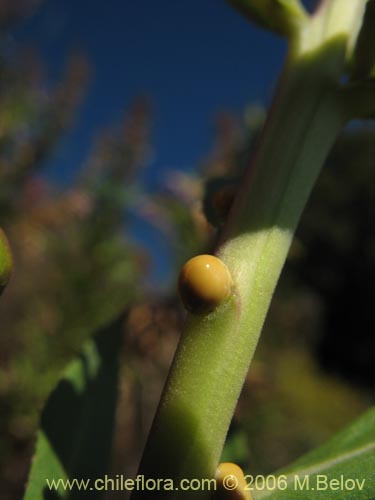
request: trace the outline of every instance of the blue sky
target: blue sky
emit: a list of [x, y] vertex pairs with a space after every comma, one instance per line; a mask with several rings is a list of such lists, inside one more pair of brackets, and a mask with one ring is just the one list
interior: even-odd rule
[[92, 67], [91, 79], [85, 101], [75, 127], [50, 162], [49, 167], [63, 180], [71, 177], [84, 159], [96, 134], [100, 129], [119, 122], [125, 108], [133, 98], [139, 95], [148, 95], [152, 99], [155, 113], [153, 130], [155, 155], [151, 174], [156, 176], [160, 169], [175, 167], [188, 168], [208, 152], [212, 143], [214, 118], [222, 109], [240, 113], [246, 105], [255, 101], [268, 102], [271, 96], [274, 83], [282, 63], [285, 46], [282, 40], [252, 26], [222, 0], [201, 0], [177, 1], [165, 0], [136, 2], [128, 0], [120, 0], [80, 2], [72, 0], [48, 0], [23, 22], [14, 34], [14, 41], [35, 46], [47, 65], [50, 79], [58, 78], [70, 52], [80, 48], [87, 55]]
[[[251, 25], [222, 0], [160, 0], [156, 1], [112, 0], [106, 1], [46, 0], [33, 14], [19, 24], [13, 34], [13, 43], [35, 47], [47, 67], [47, 74], [52, 81], [58, 79], [70, 53], [78, 49], [86, 54], [92, 68], [87, 94], [76, 122], [46, 165], [47, 175], [66, 185], [75, 176], [91, 148], [93, 142], [100, 130], [119, 123], [126, 107], [138, 95], [147, 95], [152, 99], [154, 109], [153, 140], [154, 157], [147, 170], [146, 180], [150, 187], [170, 168], [192, 169], [209, 151], [213, 143], [215, 117], [223, 110], [241, 114], [246, 106], [255, 102], [268, 103], [271, 99], [275, 83], [281, 68], [286, 46], [283, 40]], [[136, 237], [154, 250], [156, 266], [165, 271], [168, 259], [168, 247], [148, 227], [136, 227]]]

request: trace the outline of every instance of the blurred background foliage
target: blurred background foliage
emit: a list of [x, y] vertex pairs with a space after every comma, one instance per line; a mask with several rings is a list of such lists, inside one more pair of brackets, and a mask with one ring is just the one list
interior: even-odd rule
[[[0, 45], [0, 226], [7, 232], [14, 255], [15, 271], [10, 284], [0, 301], [0, 497], [5, 500], [20, 498], [26, 480], [41, 408], [67, 362], [77, 354], [85, 339], [126, 309], [121, 385], [112, 473], [134, 473], [180, 332], [183, 316], [174, 284], [155, 283], [150, 287], [146, 279], [154, 251], [135, 242], [129, 227], [133, 217], [146, 222], [162, 234], [172, 252], [171, 274], [175, 279], [180, 265], [191, 255], [212, 250], [266, 115], [262, 107], [250, 106], [241, 118], [224, 113], [216, 119], [216, 144], [193, 172], [169, 171], [157, 192], [147, 192], [142, 183], [142, 169], [151, 150], [152, 109], [147, 99], [136, 99], [119, 125], [102, 132], [75, 182], [67, 187], [51, 184], [41, 171], [45, 160], [72, 124], [85, 91], [90, 66], [82, 55], [72, 56], [59, 83], [52, 88], [45, 85], [42, 63], [35, 54], [24, 52], [10, 58]], [[239, 462], [248, 473], [269, 473], [322, 441], [373, 403], [375, 342], [370, 300], [374, 281], [373, 238], [375, 127], [357, 124], [343, 133], [327, 162], [301, 222], [267, 320], [256, 357], [249, 372], [228, 438], [223, 458]], [[27, 2], [1, 2], [0, 24], [3, 34], [27, 7]]]

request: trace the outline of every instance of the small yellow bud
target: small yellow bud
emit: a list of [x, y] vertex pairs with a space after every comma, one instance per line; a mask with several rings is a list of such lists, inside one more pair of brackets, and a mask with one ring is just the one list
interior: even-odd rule
[[224, 263], [218, 258], [212, 255], [205, 254], [194, 257], [185, 263], [181, 270], [178, 283], [180, 295], [185, 306], [190, 312], [197, 314], [207, 313], [213, 310], [221, 304], [230, 294], [232, 282], [229, 271]]

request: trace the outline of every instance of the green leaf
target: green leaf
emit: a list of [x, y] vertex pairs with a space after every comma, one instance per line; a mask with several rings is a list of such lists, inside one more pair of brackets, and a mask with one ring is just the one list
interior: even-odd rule
[[361, 28], [359, 32], [354, 51], [351, 72], [350, 76], [351, 80], [362, 79], [370, 76], [375, 69], [375, 0], [368, 0], [367, 2], [365, 11]]
[[[89, 497], [95, 499], [101, 498], [104, 492], [91, 489], [94, 480], [103, 477], [108, 471], [111, 449], [117, 397], [118, 375], [118, 357], [123, 319], [122, 317], [100, 332], [94, 338], [86, 343], [79, 357], [68, 366], [62, 378], [48, 399], [41, 418], [41, 427], [38, 433], [35, 453], [24, 500], [72, 499]], [[76, 485], [70, 490], [62, 486], [57, 490], [50, 489], [48, 482], [60, 480], [90, 480], [87, 492], [80, 490]]]
[[278, 472], [275, 485], [279, 485], [279, 489], [274, 488], [271, 480], [267, 489], [252, 492], [253, 498], [257, 500], [263, 499], [274, 500], [375, 500], [375, 406], [361, 417], [322, 446], [304, 456], [289, 467]]
[[11, 253], [8, 241], [3, 231], [0, 228], [0, 296], [9, 280], [13, 265]]
[[299, 0], [228, 0], [230, 4], [237, 8], [241, 12], [250, 20], [256, 24], [266, 29], [273, 31], [278, 34], [288, 36], [295, 32], [297, 27], [306, 21], [307, 15], [303, 6]]

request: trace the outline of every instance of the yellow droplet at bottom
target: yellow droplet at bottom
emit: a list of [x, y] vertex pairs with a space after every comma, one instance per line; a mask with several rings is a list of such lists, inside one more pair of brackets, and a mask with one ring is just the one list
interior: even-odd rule
[[220, 463], [217, 468], [215, 476], [216, 482], [216, 487], [215, 500], [251, 500], [251, 496], [250, 491], [247, 490], [247, 483], [242, 469], [236, 464], [228, 462]]

